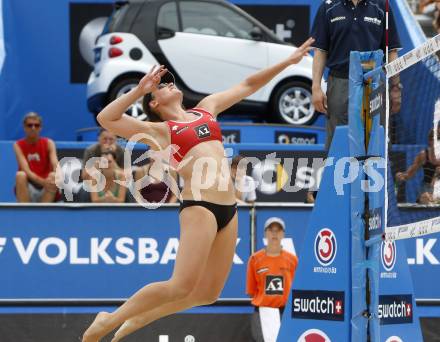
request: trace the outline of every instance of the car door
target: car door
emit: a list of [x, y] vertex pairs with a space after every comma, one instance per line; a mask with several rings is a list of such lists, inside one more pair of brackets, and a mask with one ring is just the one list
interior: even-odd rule
[[[173, 37], [165, 39], [159, 39], [158, 43], [163, 52], [176, 71], [188, 87], [193, 91], [205, 94], [221, 91], [241, 81], [251, 74], [267, 66], [268, 60], [268, 44], [262, 41], [253, 40], [250, 33], [255, 25], [239, 12], [227, 5], [200, 1], [178, 1], [181, 19], [181, 31], [176, 33]], [[258, 99], [258, 93], [248, 99]], [[162, 20], [159, 15], [158, 20]], [[157, 26], [161, 26], [160, 21]]]

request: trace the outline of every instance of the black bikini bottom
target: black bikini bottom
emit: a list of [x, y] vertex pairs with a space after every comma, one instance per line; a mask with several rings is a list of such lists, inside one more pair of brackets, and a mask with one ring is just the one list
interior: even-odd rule
[[209, 202], [205, 201], [183, 200], [180, 205], [180, 212], [185, 208], [193, 206], [200, 206], [205, 208], [212, 212], [217, 222], [217, 231], [219, 231], [225, 227], [233, 218], [237, 210], [237, 204], [229, 205], [222, 205]]

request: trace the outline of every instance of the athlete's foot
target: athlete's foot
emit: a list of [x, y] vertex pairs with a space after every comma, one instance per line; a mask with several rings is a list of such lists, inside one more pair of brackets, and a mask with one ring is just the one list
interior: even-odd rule
[[111, 342], [118, 342], [123, 338], [140, 328], [143, 326], [138, 324], [132, 319], [128, 319], [130, 320], [125, 321], [121, 326], [116, 332]]
[[107, 334], [112, 330], [108, 325], [107, 320], [111, 313], [103, 312], [98, 313], [98, 314], [93, 322], [83, 335], [82, 342], [98, 342]]

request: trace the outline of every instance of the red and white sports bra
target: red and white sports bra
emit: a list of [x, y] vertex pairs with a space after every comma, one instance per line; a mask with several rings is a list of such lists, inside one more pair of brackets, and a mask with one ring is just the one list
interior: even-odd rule
[[222, 142], [222, 136], [220, 127], [213, 115], [202, 109], [194, 108], [187, 111], [200, 115], [200, 117], [194, 120], [187, 122], [174, 121], [170, 120], [167, 123], [169, 127], [171, 139], [171, 144], [179, 148], [177, 151], [173, 150], [170, 160], [174, 159], [176, 162], [180, 163], [190, 149], [202, 142], [218, 140], [218, 141]]

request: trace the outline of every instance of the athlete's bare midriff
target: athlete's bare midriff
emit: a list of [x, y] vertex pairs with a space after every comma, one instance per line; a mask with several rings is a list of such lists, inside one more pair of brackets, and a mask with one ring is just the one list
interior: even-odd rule
[[191, 149], [179, 165], [178, 170], [178, 174], [183, 178], [184, 186], [182, 193], [183, 200], [200, 200], [220, 204], [234, 204], [236, 201], [230, 174], [230, 169], [228, 161], [225, 155], [223, 144], [218, 141], [211, 141], [198, 144]]

